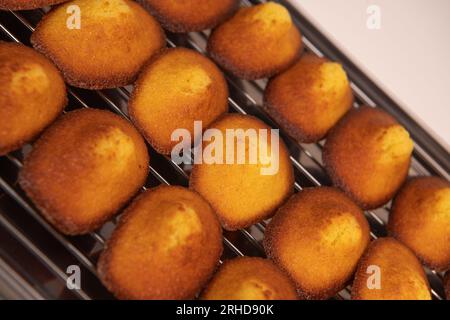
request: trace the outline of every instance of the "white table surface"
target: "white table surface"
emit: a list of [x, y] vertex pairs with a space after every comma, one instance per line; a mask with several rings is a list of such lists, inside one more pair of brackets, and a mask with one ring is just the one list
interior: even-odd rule
[[[448, 150], [450, 151], [450, 0], [290, 0], [296, 7], [378, 85]], [[377, 5], [381, 11], [381, 29], [371, 31], [367, 26], [368, 13], [367, 8], [371, 5]]]

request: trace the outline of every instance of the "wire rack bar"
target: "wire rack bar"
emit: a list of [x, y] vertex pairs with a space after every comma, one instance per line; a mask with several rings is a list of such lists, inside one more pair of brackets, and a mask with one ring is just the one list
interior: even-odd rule
[[[238, 80], [226, 74], [226, 78], [229, 85], [239, 96], [231, 95], [228, 99], [229, 104], [234, 112], [245, 114], [257, 112], [257, 115], [269, 124], [276, 128], [276, 123], [264, 112], [260, 105], [266, 81], [246, 81]], [[41, 216], [28, 201], [16, 190], [17, 186], [10, 184], [0, 176], [0, 188], [15, 201], [67, 249], [69, 253], [91, 272], [96, 275], [95, 260], [90, 253], [83, 252], [72, 242], [70, 237], [63, 236], [50, 225]], [[327, 183], [322, 180], [325, 171], [320, 158], [316, 154], [322, 150], [322, 144], [306, 145], [297, 143], [280, 130], [285, 140], [297, 150], [296, 154], [291, 154], [290, 159], [297, 175], [305, 179], [311, 186], [320, 186]], [[12, 234], [47, 266], [60, 280], [65, 282], [67, 278], [66, 274], [41, 250], [16, 227], [0, 214], [0, 223], [9, 230]], [[443, 177], [449, 179], [449, 173], [430, 155], [417, 142], [412, 165], [412, 175], [431, 173], [425, 168], [430, 168]], [[112, 97], [111, 92], [117, 95], [125, 104], [129, 100], [131, 91], [130, 86], [113, 90], [96, 91], [92, 93], [102, 100], [109, 109], [128, 120], [128, 115]], [[385, 230], [385, 222], [379, 215], [385, 215], [389, 212], [386, 207], [376, 211], [367, 211], [366, 215], [370, 223], [376, 226], [371, 232], [372, 239], [380, 236], [376, 230]], [[206, 32], [187, 34], [183, 44], [204, 54], [204, 48], [208, 36]], [[264, 250], [261, 244], [261, 239], [257, 239], [250, 230], [239, 230], [240, 241], [245, 241], [255, 249], [256, 255], [264, 256]], [[355, 107], [365, 104], [375, 106], [374, 101], [350, 78], [352, 89], [356, 98]], [[189, 178], [189, 172], [166, 156], [162, 156], [168, 166], [173, 169], [186, 184]], [[240, 248], [239, 244], [224, 235], [224, 243], [227, 249], [236, 256], [246, 255], [245, 250]], [[30, 32], [34, 32], [34, 26], [22, 13], [16, 12], [9, 13]], [[159, 170], [153, 166], [149, 166], [150, 174], [161, 184], [169, 185], [169, 179]], [[76, 89], [68, 88], [68, 93], [81, 107], [88, 108], [89, 104]], [[303, 35], [303, 39], [306, 49], [320, 56], [326, 56], [311, 40]], [[0, 22], [0, 31], [13, 41], [21, 43], [15, 32]], [[102, 234], [102, 229], [88, 235], [103, 248], [107, 239]], [[6, 157], [19, 171], [22, 165], [21, 160], [11, 154]], [[349, 286], [336, 296], [337, 299], [348, 299], [351, 287]], [[432, 283], [442, 279], [442, 275], [434, 271], [428, 270], [428, 275], [433, 279]], [[266, 222], [261, 222], [254, 226], [261, 233], [265, 232]], [[176, 47], [178, 42], [170, 37], [166, 40], [170, 47]], [[302, 159], [306, 159], [311, 162], [314, 167], [313, 171], [302, 163]], [[76, 292], [81, 299], [91, 299], [89, 295], [82, 291]], [[294, 188], [299, 191], [305, 187], [296, 179]], [[433, 286], [432, 293], [435, 299], [443, 299]], [[243, 6], [266, 1], [249, 1], [245, 0]], [[45, 14], [44, 10], [36, 10], [41, 15]], [[244, 88], [252, 87], [253, 93]], [[239, 98], [246, 102], [240, 103]], [[155, 153], [151, 146], [150, 152]]]

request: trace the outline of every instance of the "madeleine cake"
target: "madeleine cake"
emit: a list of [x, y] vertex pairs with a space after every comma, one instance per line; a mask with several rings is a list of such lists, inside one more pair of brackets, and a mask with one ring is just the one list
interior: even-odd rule
[[218, 136], [213, 134], [210, 141], [203, 143], [203, 156], [202, 163], [194, 164], [191, 175], [190, 187], [200, 193], [211, 205], [217, 214], [224, 228], [228, 230], [235, 230], [248, 227], [257, 222], [269, 218], [280, 205], [292, 194], [294, 181], [293, 170], [287, 149], [279, 137], [277, 132], [258, 119], [247, 115], [229, 114], [222, 117], [210, 126]]
[[391, 116], [380, 109], [363, 106], [348, 113], [329, 134], [323, 152], [323, 158], [326, 169], [334, 184], [342, 189], [364, 209], [372, 209], [382, 206], [392, 198], [406, 179], [409, 169], [411, 157], [414, 145], [407, 131]]
[[391, 235], [401, 241], [407, 246], [427, 265], [432, 268], [440, 271], [444, 271], [450, 269], [450, 183], [443, 179], [435, 177], [419, 177], [409, 180], [395, 198], [389, 218], [388, 229]]
[[144, 140], [133, 126], [123, 118], [110, 112], [96, 109], [80, 109], [66, 114], [51, 126], [45, 132], [34, 145], [32, 150], [25, 160], [24, 165], [20, 172], [19, 183], [36, 206], [47, 220], [63, 233], [71, 235], [87, 233], [97, 228], [114, 215], [143, 185], [147, 177], [149, 158]]
[[240, 257], [234, 259], [225, 261], [209, 283], [202, 294], [201, 299], [206, 300], [295, 300], [298, 298], [295, 287], [292, 281], [275, 266], [270, 260], [253, 257]]
[[67, 103], [66, 88], [62, 76], [53, 64], [40, 54], [35, 51], [20, 44], [0, 42], [0, 117], [1, 121], [0, 130], [0, 156], [19, 148], [24, 144], [31, 141], [61, 113]]
[[[31, 41], [34, 47], [52, 60], [63, 73], [66, 82], [73, 86], [90, 89], [100, 89], [111, 88], [128, 85], [134, 81], [143, 65], [156, 53], [165, 46], [165, 36], [158, 22], [137, 3], [130, 0], [74, 0], [59, 6], [44, 16], [32, 34]], [[79, 7], [79, 12], [75, 11], [71, 16], [66, 12], [75, 6]]]
[[359, 300], [431, 300], [430, 288], [424, 271], [419, 261], [413, 253], [409, 249], [393, 238], [379, 238], [370, 244], [369, 248], [360, 261], [352, 287], [352, 299]]
[[130, 100], [128, 110], [133, 121], [153, 147], [159, 152], [165, 154], [170, 154], [174, 146], [179, 143], [177, 139], [172, 139], [172, 135], [176, 129], [188, 129], [192, 138], [190, 144], [195, 137], [194, 132], [194, 121], [201, 121], [203, 127], [207, 127], [217, 118], [228, 110], [228, 89], [227, 84], [221, 72], [213, 62], [199, 53], [185, 48], [175, 48], [167, 50], [153, 59], [151, 63], [145, 67], [139, 77], [134, 91]]
[[270, 77], [286, 69], [296, 61], [302, 51], [302, 41], [300, 32], [293, 23], [289, 13], [282, 5], [272, 2], [268, 2], [259, 5], [241, 8], [236, 14], [213, 31], [208, 41], [208, 51], [214, 60], [225, 69], [241, 79], [256, 79]]
[[270, 80], [265, 91], [264, 108], [271, 117], [291, 136], [298, 141], [304, 143], [310, 143], [320, 141], [353, 105], [353, 95], [346, 74], [341, 65], [308, 53], [303, 55], [297, 63], [286, 71]]
[[240, 0], [190, 0], [176, 1], [146, 0], [139, 0], [160, 22], [164, 28], [172, 32], [179, 33], [185, 33], [195, 31], [200, 31], [214, 27], [232, 15], [238, 6]]
[[98, 268], [99, 276], [107, 288], [117, 297], [121, 299], [193, 299], [213, 273], [218, 264], [222, 249], [222, 233], [219, 222], [209, 204], [193, 191], [177, 186], [161, 186], [148, 190], [137, 198], [133, 202], [126, 210], [100, 258]]
[[285, 205], [280, 208], [267, 227], [264, 242], [267, 255], [293, 279], [302, 298], [307, 299], [326, 299], [333, 296], [345, 287], [355, 271], [358, 262], [369, 242], [369, 226], [361, 209], [343, 193], [336, 188], [326, 187], [305, 189], [294, 195]]
[[58, 4], [63, 2], [67, 2], [69, 0], [0, 0], [0, 10], [27, 10], [45, 7], [46, 6]]

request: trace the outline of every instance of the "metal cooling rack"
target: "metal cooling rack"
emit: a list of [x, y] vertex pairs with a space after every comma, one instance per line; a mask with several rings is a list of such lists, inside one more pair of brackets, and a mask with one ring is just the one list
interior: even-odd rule
[[[0, 159], [0, 282], [12, 292], [11, 297], [18, 297], [38, 299], [50, 298], [81, 299], [108, 299], [112, 297], [101, 284], [96, 275], [96, 265], [99, 254], [115, 226], [117, 218], [105, 224], [101, 229], [84, 236], [69, 237], [61, 234], [44, 220], [17, 184], [17, 178], [24, 156], [31, 150], [29, 145]], [[306, 50], [342, 63], [347, 71], [355, 97], [355, 107], [362, 105], [379, 106], [394, 115], [410, 132], [415, 142], [415, 149], [409, 176], [424, 175], [436, 175], [450, 180], [450, 155], [378, 88], [300, 14], [285, 1], [278, 1], [287, 6], [302, 32]], [[295, 188], [298, 192], [304, 188], [331, 184], [324, 170], [321, 155], [323, 142], [316, 144], [300, 144], [291, 139], [281, 131], [281, 135], [290, 151], [290, 157], [295, 170]], [[255, 115], [273, 127], [278, 127], [264, 112], [261, 107], [264, 89], [268, 80], [244, 81], [226, 74], [230, 91], [229, 103], [231, 112]], [[66, 110], [93, 107], [110, 110], [127, 118], [127, 104], [132, 86], [109, 90], [91, 91], [69, 87], [69, 104]], [[237, 256], [265, 256], [261, 242], [263, 238], [266, 222], [262, 222], [244, 230], [224, 233], [224, 253], [221, 261]], [[46, 10], [0, 12], [0, 40], [18, 42], [28, 45], [31, 32]], [[178, 165], [148, 146], [150, 157], [150, 174], [144, 189], [162, 184], [188, 185], [190, 166]], [[183, 35], [167, 34], [168, 47], [183, 46], [205, 53], [208, 31]], [[375, 238], [386, 235], [386, 226], [389, 204], [382, 208], [365, 213], [371, 227], [371, 236]], [[80, 266], [82, 273], [82, 290], [70, 290], [66, 288], [67, 266], [76, 264]], [[442, 274], [426, 269], [434, 299], [443, 299]], [[350, 285], [337, 295], [335, 299], [350, 299]], [[243, 1], [243, 6], [266, 1]]]

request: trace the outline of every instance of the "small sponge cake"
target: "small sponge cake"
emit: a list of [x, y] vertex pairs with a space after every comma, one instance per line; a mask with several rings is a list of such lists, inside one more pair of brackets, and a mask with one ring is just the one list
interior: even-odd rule
[[162, 186], [148, 190], [137, 198], [133, 202], [126, 210], [100, 258], [98, 268], [99, 275], [106, 287], [120, 299], [193, 299], [213, 273], [218, 264], [222, 249], [222, 235], [219, 222], [208, 203], [197, 194], [185, 188], [173, 186]]
[[[211, 205], [218, 215], [224, 228], [228, 230], [235, 230], [248, 227], [271, 216], [280, 205], [292, 194], [294, 181], [293, 170], [287, 149], [281, 140], [275, 140], [271, 133], [271, 128], [258, 119], [247, 115], [227, 114], [211, 125], [210, 129], [215, 129], [221, 134], [218, 141], [205, 142], [203, 148], [203, 163], [193, 165], [190, 182], [190, 187], [200, 193]], [[230, 139], [226, 138], [227, 132], [233, 132], [234, 136]], [[222, 157], [215, 158], [214, 155], [219, 154], [223, 147]], [[206, 152], [215, 146], [216, 151]], [[231, 141], [233, 145], [228, 145], [226, 141]]]
[[360, 262], [358, 268], [352, 288], [352, 299], [359, 300], [431, 300], [431, 295], [429, 285], [424, 271], [420, 263], [414, 254], [406, 247], [399, 242], [392, 238], [381, 238], [372, 242]]
[[67, 113], [51, 126], [34, 145], [32, 151], [25, 160], [24, 165], [20, 172], [19, 181], [21, 186], [48, 221], [65, 234], [82, 234], [95, 230], [114, 215], [143, 185], [148, 173], [148, 154], [144, 140], [130, 123], [121, 117], [110, 112], [93, 109], [82, 109]]
[[280, 208], [267, 227], [264, 242], [267, 255], [278, 265], [289, 274], [296, 284], [301, 297], [305, 299], [325, 299], [330, 298], [345, 287], [355, 271], [358, 262], [369, 242], [369, 225], [362, 212], [353, 201], [336, 188], [322, 187], [306, 189], [294, 195], [284, 206]]
[[165, 154], [170, 154], [173, 148], [178, 142], [171, 139], [172, 133], [177, 129], [188, 129], [193, 139], [199, 137], [194, 137], [194, 121], [202, 121], [202, 126], [206, 128], [217, 118], [228, 110], [228, 88], [225, 80], [221, 72], [214, 63], [202, 55], [194, 51], [182, 48], [175, 48], [167, 50], [152, 61], [141, 73], [134, 91], [130, 100], [128, 110], [133, 121], [153, 147], [159, 152]]
[[[144, 64], [156, 53], [165, 46], [165, 39], [164, 34], [158, 22], [139, 5], [132, 0], [74, 0], [59, 6], [44, 16], [38, 25], [31, 38], [33, 46], [52, 60], [62, 72], [67, 82], [73, 86], [90, 89], [99, 89], [112, 88], [131, 84]], [[72, 6], [78, 6], [80, 11], [78, 26], [76, 12], [71, 21], [67, 11]]]
[[58, 4], [63, 2], [67, 2], [69, 0], [0, 0], [0, 10], [27, 10], [45, 7], [46, 6]]
[[324, 58], [320, 58], [312, 54], [304, 54], [296, 64], [286, 71], [272, 79], [267, 86], [265, 93], [265, 109], [270, 116], [296, 140], [303, 143], [309, 143], [316, 142], [324, 137], [328, 132], [348, 110], [352, 107], [353, 95], [345, 72], [339, 63], [331, 62]]
[[450, 182], [436, 177], [418, 177], [410, 180], [401, 190], [395, 199], [389, 218], [388, 229], [391, 235], [398, 239], [415, 252], [416, 255], [427, 265], [432, 268], [440, 271], [444, 271], [450, 268]]
[[164, 28], [172, 32], [181, 33], [200, 31], [214, 27], [229, 17], [238, 8], [239, 0], [188, 0], [178, 1], [144, 0], [139, 1], [160, 21]]
[[295, 300], [298, 298], [295, 287], [291, 280], [284, 274], [269, 260], [253, 257], [239, 257], [225, 262], [220, 268], [208, 285], [203, 293], [201, 298], [205, 300]]
[[62, 76], [53, 64], [43, 56], [35, 51], [22, 45], [12, 43], [0, 42], [0, 82], [1, 86], [0, 95], [0, 156], [19, 148], [24, 144], [31, 141], [61, 113], [67, 102], [66, 89]]
[[347, 114], [329, 134], [324, 148], [323, 157], [326, 169], [334, 184], [342, 189], [364, 209], [374, 209], [388, 202], [395, 194], [406, 179], [409, 169], [413, 145], [408, 133], [394, 118], [380, 109], [363, 106]]
[[216, 28], [211, 35], [208, 42], [208, 51], [215, 61], [225, 69], [238, 77], [245, 79], [256, 79], [270, 77], [286, 69], [295, 62], [301, 53], [302, 43], [300, 32], [293, 23], [289, 13], [286, 8], [273, 2], [269, 2], [255, 6], [241, 8], [232, 18]]

